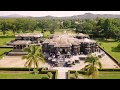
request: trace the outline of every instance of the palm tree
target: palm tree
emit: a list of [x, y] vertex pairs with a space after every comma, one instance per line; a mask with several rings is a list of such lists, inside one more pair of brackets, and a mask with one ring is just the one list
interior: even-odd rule
[[38, 67], [40, 59], [43, 63], [45, 62], [44, 57], [42, 53], [42, 48], [41, 48], [38, 46], [33, 45], [29, 45], [29, 46], [23, 49], [23, 51], [27, 52], [27, 55], [25, 55], [21, 58], [23, 59], [27, 59], [26, 64], [25, 62], [24, 66], [29, 68], [29, 71], [32, 66], [33, 65], [34, 65], [34, 71], [37, 71], [35, 69], [38, 69], [39, 65]]
[[99, 62], [99, 58], [95, 56], [91, 55], [87, 55], [89, 56], [85, 59], [85, 63], [89, 63], [81, 70], [87, 71], [86, 70], [88, 71], [86, 72], [88, 76], [92, 76], [92, 80], [94, 77], [95, 79], [98, 74], [99, 74], [98, 67], [101, 69], [102, 68], [102, 64]]

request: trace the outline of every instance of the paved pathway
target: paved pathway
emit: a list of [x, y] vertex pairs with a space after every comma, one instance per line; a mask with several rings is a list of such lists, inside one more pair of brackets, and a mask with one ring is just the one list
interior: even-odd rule
[[62, 72], [58, 71], [58, 79], [67, 79], [67, 72]]
[[59, 70], [58, 71], [58, 79], [67, 79], [67, 74], [68, 70], [70, 70], [69, 66], [68, 68], [66, 67], [54, 67], [53, 69]]

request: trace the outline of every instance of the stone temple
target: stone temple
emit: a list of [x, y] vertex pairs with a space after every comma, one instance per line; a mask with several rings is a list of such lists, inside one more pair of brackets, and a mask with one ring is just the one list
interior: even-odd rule
[[72, 36], [68, 35], [69, 34], [55, 35], [51, 35], [49, 39], [46, 39], [42, 44], [43, 52], [51, 53], [56, 55], [59, 54], [68, 54], [72, 55], [83, 54], [88, 54], [93, 53], [97, 51], [98, 51], [98, 47], [96, 42], [93, 40], [89, 39], [89, 36], [81, 33], [80, 34]]

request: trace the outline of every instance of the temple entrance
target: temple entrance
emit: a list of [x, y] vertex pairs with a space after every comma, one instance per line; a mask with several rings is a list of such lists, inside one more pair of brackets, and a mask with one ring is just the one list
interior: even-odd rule
[[65, 54], [66, 53], [64, 48], [63, 50], [62, 48], [62, 53]]

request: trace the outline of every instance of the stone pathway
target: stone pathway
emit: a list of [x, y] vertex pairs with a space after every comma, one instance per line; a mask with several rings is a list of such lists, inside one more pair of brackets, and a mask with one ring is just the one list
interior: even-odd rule
[[69, 69], [70, 71], [70, 68], [60, 67], [54, 67], [53, 69], [59, 70], [58, 71], [58, 79], [67, 79], [67, 73]]
[[67, 72], [62, 72], [58, 71], [58, 79], [67, 79]]

